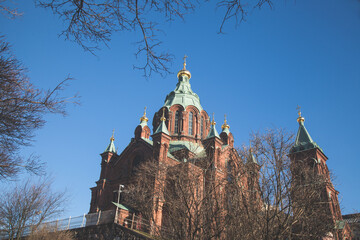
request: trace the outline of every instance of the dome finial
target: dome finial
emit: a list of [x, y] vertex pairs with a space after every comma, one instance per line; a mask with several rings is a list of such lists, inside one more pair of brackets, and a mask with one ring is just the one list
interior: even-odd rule
[[224, 124], [220, 127], [223, 129], [227, 129], [225, 128], [229, 129], [231, 127], [227, 124], [226, 115], [225, 113], [224, 118]]
[[298, 116], [297, 120], [299, 123], [301, 122], [304, 122], [305, 120], [305, 118], [301, 116], [301, 108], [298, 104], [297, 108], [299, 117]]
[[148, 118], [146, 116], [146, 111], [147, 107], [145, 106], [144, 110], [144, 114], [143, 115], [140, 119], [141, 122], [146, 121], [144, 122], [148, 122]]
[[111, 139], [110, 137], [110, 141], [114, 141], [115, 140], [114, 135], [115, 128], [114, 130], [113, 128]]
[[189, 57], [185, 54], [183, 58], [184, 61], [183, 66], [183, 70], [186, 70], [186, 58]]
[[216, 122], [214, 120], [214, 113], [212, 113], [212, 118], [211, 125], [216, 125]]
[[191, 73], [187, 70], [186, 69], [186, 58], [189, 57], [185, 54], [183, 58], [184, 62], [183, 63], [183, 69], [178, 72], [177, 76], [178, 78], [184, 75], [188, 77], [189, 80], [191, 77]]
[[160, 120], [162, 121], [166, 121], [165, 114], [165, 108], [163, 108], [162, 118], [161, 116]]

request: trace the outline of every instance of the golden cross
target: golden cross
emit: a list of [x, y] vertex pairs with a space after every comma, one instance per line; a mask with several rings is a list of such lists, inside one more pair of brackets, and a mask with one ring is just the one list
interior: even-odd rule
[[145, 105], [144, 111], [144, 115], [142, 116], [146, 117], [146, 111], [147, 107]]
[[216, 124], [214, 118], [214, 113], [212, 113], [212, 118], [211, 125], [215, 125]]
[[160, 120], [163, 121], [165, 121], [166, 120], [165, 115], [165, 108], [163, 108], [163, 111], [162, 116]]
[[301, 108], [298, 104], [296, 109], [298, 110], [298, 114], [300, 118], [301, 116]]
[[114, 133], [115, 129], [113, 129], [111, 138], [109, 139], [112, 141], [116, 140], [114, 138]]
[[227, 122], [226, 118], [226, 114], [224, 114], [224, 121], [225, 125]]
[[183, 58], [184, 61], [183, 66], [183, 70], [186, 70], [186, 58], [189, 57], [185, 54]]

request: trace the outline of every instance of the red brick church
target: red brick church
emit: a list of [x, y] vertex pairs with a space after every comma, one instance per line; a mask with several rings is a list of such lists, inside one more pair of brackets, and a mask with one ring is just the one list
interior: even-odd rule
[[[119, 186], [128, 184], [136, 168], [143, 162], [153, 159], [171, 166], [175, 166], [187, 160], [207, 156], [211, 159], [212, 166], [216, 171], [216, 176], [220, 178], [226, 178], [227, 161], [232, 157], [240, 157], [234, 153], [234, 138], [226, 119], [221, 127], [222, 131], [218, 133], [214, 119], [210, 119], [209, 115], [202, 107], [199, 97], [191, 88], [190, 82], [191, 74], [187, 69], [184, 61], [184, 68], [177, 73], [178, 81], [175, 89], [166, 96], [164, 105], [154, 114], [151, 131], [145, 111], [140, 120], [140, 124], [135, 128], [134, 135], [127, 147], [121, 153], [117, 153], [114, 143], [114, 137], [111, 137], [109, 145], [101, 155], [101, 173], [95, 187], [91, 188], [91, 194], [90, 213], [107, 210], [116, 209], [114, 202], [118, 202], [119, 192]], [[351, 239], [348, 235], [349, 229], [343, 223], [338, 198], [338, 193], [334, 188], [330, 180], [326, 162], [327, 158], [321, 148], [311, 138], [304, 125], [304, 119], [300, 116], [298, 120], [299, 128], [295, 144], [289, 156], [295, 162], [305, 153], [311, 155], [313, 160], [317, 162], [316, 171], [328, 178], [329, 182], [325, 190], [329, 200], [328, 210], [337, 226], [338, 237], [342, 236]], [[162, 203], [154, 204], [154, 220], [156, 225], [161, 226], [163, 220]], [[251, 164], [258, 167], [255, 158], [250, 158]], [[195, 162], [192, 167], [195, 172], [198, 167]], [[120, 205], [125, 212], [130, 210], [125, 206]], [[256, 179], [246, 179], [243, 181], [256, 182]]]

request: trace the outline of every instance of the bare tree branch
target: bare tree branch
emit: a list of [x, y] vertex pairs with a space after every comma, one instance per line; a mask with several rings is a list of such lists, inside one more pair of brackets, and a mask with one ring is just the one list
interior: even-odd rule
[[19, 10], [15, 7], [13, 7], [10, 5], [15, 5], [14, 1], [8, 0], [0, 0], [0, 13], [10, 18], [15, 18], [23, 15], [23, 13], [18, 11]]
[[16, 187], [3, 192], [2, 191], [0, 199], [0, 230], [7, 233], [10, 239], [21, 239], [25, 229], [31, 226], [33, 231], [36, 231], [40, 224], [56, 216], [64, 210], [63, 208], [66, 198], [64, 192], [53, 192], [51, 189], [51, 185], [52, 181], [44, 177], [39, 181], [34, 183], [29, 180], [22, 184], [14, 186]]
[[0, 37], [0, 138], [0, 179], [7, 179], [15, 176], [24, 169], [30, 172], [38, 174], [42, 172], [42, 165], [35, 156], [30, 156], [27, 160], [19, 155], [19, 149], [23, 146], [28, 146], [32, 141], [34, 136], [33, 132], [43, 126], [45, 122], [43, 118], [46, 113], [58, 113], [65, 115], [65, 108], [68, 103], [78, 103], [78, 97], [75, 95], [69, 98], [62, 97], [60, 93], [71, 79], [70, 76], [58, 84], [54, 89], [50, 89], [46, 91], [37, 88], [30, 83], [25, 73], [26, 69], [22, 65], [12, 54], [9, 49], [9, 45]]

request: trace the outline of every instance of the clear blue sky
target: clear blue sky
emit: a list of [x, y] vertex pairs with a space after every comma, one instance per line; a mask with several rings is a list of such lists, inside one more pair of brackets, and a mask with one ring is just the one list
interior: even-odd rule
[[226, 26], [224, 35], [217, 34], [223, 11], [215, 9], [212, 3], [205, 4], [195, 13], [187, 16], [185, 20], [162, 25], [165, 32], [163, 49], [172, 51], [176, 58], [171, 68], [174, 73], [165, 77], [155, 76], [148, 80], [144, 79], [141, 72], [133, 70], [132, 66], [136, 61], [134, 54], [136, 47], [134, 43], [141, 36], [136, 32], [115, 34], [109, 48], [103, 48], [96, 57], [84, 51], [74, 43], [57, 38], [63, 26], [61, 21], [46, 10], [33, 8], [33, 1], [21, 0], [18, 5], [25, 15], [13, 21], [0, 16], [1, 32], [12, 45], [15, 54], [28, 69], [28, 74], [34, 84], [42, 88], [52, 88], [69, 74], [76, 79], [64, 94], [69, 96], [76, 92], [80, 93], [82, 105], [68, 108], [68, 117], [47, 114], [45, 127], [36, 132], [36, 140], [32, 146], [24, 150], [26, 154], [34, 152], [40, 155], [55, 178], [55, 189], [68, 189], [71, 199], [66, 215], [77, 216], [88, 212], [90, 201], [90, 187], [94, 187], [100, 173], [100, 154], [107, 146], [113, 128], [115, 128], [116, 147], [121, 151], [128, 145], [141, 116], [145, 105], [151, 122], [154, 113], [162, 106], [166, 95], [175, 88], [177, 82], [176, 73], [181, 69], [183, 54], [189, 55], [187, 68], [192, 72], [191, 84], [194, 91], [199, 95], [203, 108], [209, 113], [215, 112], [218, 132], [225, 113], [238, 146], [247, 142], [251, 131], [273, 127], [283, 127], [296, 133], [298, 127], [296, 106], [301, 105], [303, 114], [306, 119], [305, 124], [312, 137], [323, 149], [329, 158], [328, 165], [337, 177], [335, 184], [340, 193], [341, 206], [344, 214], [360, 210], [360, 159], [359, 155], [360, 111], [360, 2], [356, 0], [328, 0], [276, 1], [273, 10], [265, 9], [252, 11], [247, 20], [236, 28], [231, 23]]

